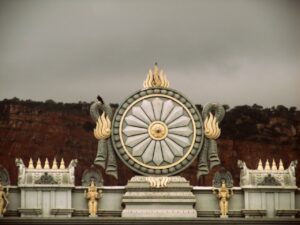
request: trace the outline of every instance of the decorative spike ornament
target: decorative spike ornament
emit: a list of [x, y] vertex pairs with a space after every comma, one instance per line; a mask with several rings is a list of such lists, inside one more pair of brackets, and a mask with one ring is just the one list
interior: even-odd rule
[[284, 168], [282, 160], [280, 158], [279, 167], [278, 169], [282, 171], [284, 170]]
[[153, 73], [151, 69], [150, 69], [146, 79], [143, 84], [144, 88], [145, 89], [157, 87], [155, 88], [168, 88], [169, 86], [169, 82], [166, 77], [165, 73], [161, 70], [158, 69], [158, 66], [156, 62], [154, 68]]
[[277, 167], [275, 160], [273, 158], [272, 164], [272, 168], [271, 166], [272, 171], [277, 171], [278, 170]]
[[28, 169], [34, 169], [34, 167], [32, 158], [30, 158]]
[[261, 159], [259, 159], [259, 161], [257, 169], [258, 170], [262, 171], [263, 169], [263, 167]]
[[41, 162], [39, 157], [37, 161], [36, 169], [42, 169], [42, 167]]
[[269, 171], [271, 169], [270, 166], [269, 161], [267, 159], [264, 170]]
[[52, 166], [52, 169], [58, 169], [56, 158], [54, 158]]
[[49, 162], [47, 158], [45, 160], [44, 169], [49, 169], [50, 167], [49, 166]]
[[65, 165], [63, 157], [61, 160], [59, 169], [65, 169]]

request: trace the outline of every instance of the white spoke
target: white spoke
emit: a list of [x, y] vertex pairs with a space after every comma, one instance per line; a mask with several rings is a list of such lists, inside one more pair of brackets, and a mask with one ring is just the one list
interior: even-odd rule
[[147, 134], [143, 134], [134, 136], [128, 137], [125, 144], [130, 147], [134, 147], [135, 146], [147, 138], [148, 138], [149, 135], [146, 133]]
[[172, 152], [169, 147], [164, 140], [162, 141], [161, 142], [161, 146], [164, 160], [169, 163], [172, 163], [174, 159], [174, 156]]
[[149, 144], [151, 140], [151, 138], [147, 138], [147, 139], [143, 141], [134, 147], [133, 147], [132, 151], [132, 155], [135, 156], [140, 156], [142, 155]]
[[155, 145], [155, 141], [152, 140], [151, 142], [146, 149], [143, 155], [142, 154], [142, 159], [144, 163], [146, 163], [151, 162], [153, 158], [153, 154]]
[[133, 107], [132, 110], [133, 115], [137, 117], [139, 119], [148, 124], [150, 123], [150, 121], [148, 117], [143, 110], [139, 107]]
[[161, 116], [161, 121], [164, 121], [167, 117], [174, 107], [174, 105], [172, 101], [170, 100], [168, 100], [164, 102]]
[[166, 124], [168, 124], [175, 120], [176, 119], [180, 116], [183, 115], [183, 108], [178, 106], [175, 106], [174, 108], [165, 121]]
[[171, 150], [175, 156], [183, 156], [183, 148], [170, 139], [168, 138], [165, 139], [165, 140]]
[[155, 98], [152, 102], [153, 107], [156, 120], [161, 120], [161, 114], [163, 103], [161, 99], [157, 98]]
[[123, 131], [124, 132], [126, 136], [131, 136], [140, 134], [147, 133], [147, 129], [143, 128], [135, 127], [131, 126], [127, 126]]
[[125, 118], [125, 122], [126, 121], [128, 125], [136, 126], [139, 127], [148, 128], [148, 125], [142, 121], [132, 115], [129, 115], [129, 116]]
[[178, 118], [172, 122], [167, 126], [170, 128], [180, 127], [187, 126], [189, 124], [190, 120], [190, 118], [186, 116], [182, 116]]
[[169, 129], [169, 133], [174, 134], [175, 134], [183, 136], [190, 136], [192, 134], [192, 130], [188, 127], [181, 127], [177, 128]]
[[158, 166], [163, 162], [162, 150], [161, 149], [160, 142], [158, 141], [156, 141], [155, 149], [153, 158], [153, 162]]
[[141, 106], [143, 110], [147, 115], [150, 119], [152, 121], [156, 120], [155, 119], [152, 106], [151, 102], [150, 102], [147, 100], [143, 100], [143, 101], [141, 105]]
[[190, 145], [191, 143], [191, 141], [189, 140], [190, 139], [182, 136], [172, 134], [168, 134], [168, 138], [170, 138], [171, 139], [182, 147], [184, 148]]
[[[144, 163], [156, 166], [160, 166], [173, 163], [185, 154], [185, 150], [191, 145], [192, 141], [193, 128], [192, 127], [192, 119], [187, 114], [184, 107], [172, 99], [157, 97], [143, 99], [140, 103], [135, 105], [129, 110], [124, 122], [122, 133], [124, 137], [124, 142], [126, 146], [130, 147], [131, 155]], [[149, 130], [149, 125], [155, 121], [156, 121], [158, 125], [152, 129], [161, 129], [165, 131], [167, 136], [159, 136], [156, 138]]]

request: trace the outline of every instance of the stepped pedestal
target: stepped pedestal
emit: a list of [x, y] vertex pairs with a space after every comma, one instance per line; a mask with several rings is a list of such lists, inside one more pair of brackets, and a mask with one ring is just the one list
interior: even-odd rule
[[192, 187], [186, 179], [178, 176], [172, 177], [152, 177], [134, 176], [128, 183], [126, 187], [126, 192], [123, 197], [123, 203], [125, 207], [122, 213], [122, 217], [178, 217], [193, 218], [197, 217], [197, 213], [194, 207], [196, 200], [194, 195], [192, 192]]

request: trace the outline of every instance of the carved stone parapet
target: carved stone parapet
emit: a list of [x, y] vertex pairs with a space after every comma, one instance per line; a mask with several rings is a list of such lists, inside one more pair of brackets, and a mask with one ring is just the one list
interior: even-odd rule
[[[284, 169], [281, 159], [278, 167], [273, 159], [271, 167], [268, 159], [266, 162], [264, 167], [261, 159], [259, 161], [257, 169], [251, 169], [247, 168], [246, 163], [239, 160], [238, 164], [241, 169], [240, 182], [241, 187], [244, 191], [244, 204], [245, 210], [243, 211], [246, 217], [251, 217], [264, 216], [271, 218], [280, 214], [284, 215], [284, 211], [278, 211], [278, 209], [291, 210], [294, 212], [296, 199], [295, 198], [295, 191], [297, 188], [296, 184], [295, 169], [298, 161], [292, 161], [287, 169]], [[290, 217], [294, 217], [295, 213], [292, 216], [290, 213]]]
[[243, 161], [239, 160], [237, 165], [241, 168], [240, 177], [240, 187], [256, 187], [263, 186], [292, 187], [296, 188], [296, 182], [295, 169], [297, 165], [297, 160], [291, 162], [288, 168], [284, 170], [283, 165], [281, 159], [278, 167], [273, 159], [272, 168], [270, 166], [268, 160], [263, 168], [261, 160], [260, 159], [257, 169], [249, 169]]
[[75, 185], [75, 168], [77, 164], [77, 159], [71, 160], [71, 161], [67, 168], [62, 158], [58, 167], [56, 159], [54, 159], [51, 166], [47, 158], [43, 166], [40, 159], [38, 159], [35, 165], [32, 159], [30, 159], [28, 167], [26, 167], [21, 158], [16, 159], [16, 164], [19, 169], [18, 180], [18, 184], [21, 194], [21, 207], [19, 211], [22, 217], [30, 216], [33, 217], [71, 217], [73, 211], [72, 206], [72, 190]]
[[21, 158], [16, 159], [16, 164], [19, 168], [18, 179], [18, 185], [21, 186], [28, 186], [28, 187], [44, 185], [45, 186], [75, 186], [75, 168], [77, 164], [77, 159], [71, 160], [69, 165], [66, 169], [64, 165], [64, 161], [62, 158], [59, 169], [57, 166], [56, 159], [53, 160], [53, 165], [51, 169], [49, 165], [48, 159], [45, 160], [45, 164], [44, 168], [42, 168], [40, 160], [37, 161], [36, 168], [33, 164], [32, 159], [30, 159], [29, 165], [30, 166], [26, 167]]

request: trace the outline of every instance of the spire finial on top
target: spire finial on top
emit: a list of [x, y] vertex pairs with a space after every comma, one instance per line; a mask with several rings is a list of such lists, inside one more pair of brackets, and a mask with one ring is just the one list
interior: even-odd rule
[[143, 85], [145, 89], [157, 87], [158, 88], [168, 88], [169, 86], [169, 82], [166, 77], [166, 76], [163, 71], [164, 70], [159, 70], [157, 62], [156, 62], [154, 66], [153, 73], [151, 69], [149, 71], [147, 75], [147, 77], [143, 84]]

